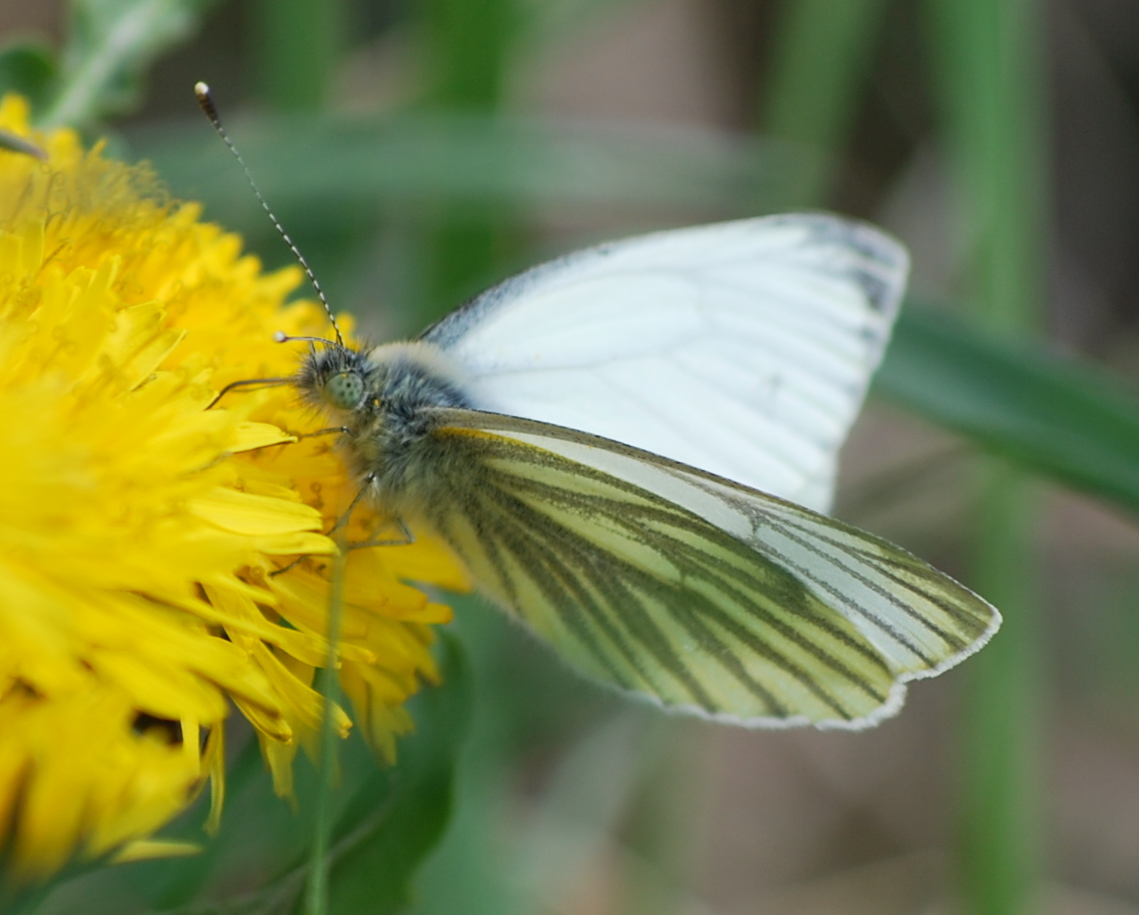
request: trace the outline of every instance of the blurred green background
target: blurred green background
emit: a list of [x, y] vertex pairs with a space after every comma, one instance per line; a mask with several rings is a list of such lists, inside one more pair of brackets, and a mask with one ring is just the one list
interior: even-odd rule
[[[746, 913], [1139, 913], [1139, 401], [1133, 390], [1139, 367], [1139, 4], [1106, 0], [290, 0], [4, 0], [0, 8], [0, 84], [35, 96], [45, 122], [81, 124], [126, 159], [150, 158], [177, 196], [204, 201], [208, 217], [239, 231], [270, 266], [292, 260], [192, 99], [193, 81], [206, 79], [260, 186], [334, 300], [379, 339], [413, 332], [483, 287], [533, 262], [608, 236], [797, 208], [823, 207], [875, 220], [909, 244], [916, 263], [909, 303], [868, 408], [847, 448], [837, 514], [908, 547], [971, 585], [1003, 610], [1007, 626], [983, 653], [939, 680], [916, 685], [901, 716], [868, 733], [748, 732], [662, 716], [583, 684], [475, 600], [458, 600], [450, 686], [420, 702], [420, 732], [380, 786], [358, 744], [346, 749], [341, 837], [379, 810], [386, 825], [344, 867], [332, 911], [581, 915], [742, 915]], [[77, 879], [48, 895], [38, 911], [288, 912], [289, 891], [243, 897], [299, 853], [307, 820], [269, 796], [253, 750], [236, 738], [232, 794], [220, 844], [190, 865], [137, 865]], [[195, 835], [200, 810], [176, 828]]]

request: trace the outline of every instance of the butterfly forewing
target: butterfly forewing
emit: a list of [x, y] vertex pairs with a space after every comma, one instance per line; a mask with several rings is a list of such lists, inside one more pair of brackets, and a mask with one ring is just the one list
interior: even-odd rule
[[546, 424], [472, 411], [447, 411], [437, 413], [429, 494], [416, 500], [429, 524], [448, 540], [490, 594], [580, 669], [604, 681], [673, 706], [752, 724], [860, 727], [894, 712], [901, 703], [905, 681], [942, 671], [979, 647], [996, 627], [998, 616], [986, 602], [901, 549], [812, 512], [709, 474], [603, 439]]
[[795, 214], [670, 231], [603, 245], [536, 267], [489, 290], [429, 330], [422, 339], [438, 345], [465, 370], [467, 392], [476, 407], [586, 431], [704, 469], [819, 510], [829, 506], [836, 455], [861, 404], [868, 380], [880, 359], [897, 311], [909, 264], [898, 242], [866, 225], [821, 214]]

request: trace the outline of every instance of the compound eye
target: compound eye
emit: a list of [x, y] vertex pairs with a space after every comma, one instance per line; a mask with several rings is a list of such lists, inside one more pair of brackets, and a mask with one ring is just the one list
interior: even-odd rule
[[345, 372], [331, 376], [324, 386], [324, 395], [329, 404], [335, 408], [349, 410], [356, 408], [362, 399], [364, 391], [364, 383], [359, 374], [352, 372]]

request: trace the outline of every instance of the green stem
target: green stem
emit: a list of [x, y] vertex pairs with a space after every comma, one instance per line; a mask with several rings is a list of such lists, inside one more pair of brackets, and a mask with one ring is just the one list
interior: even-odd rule
[[[931, 0], [931, 11], [949, 144], [958, 176], [970, 250], [972, 311], [975, 321], [993, 334], [1012, 337], [1036, 333], [1040, 320], [1043, 286], [1046, 136], [1044, 131], [1043, 56], [1038, 6], [1029, 0]], [[977, 490], [975, 554], [972, 584], [1002, 611], [1006, 623], [993, 643], [968, 664], [969, 699], [965, 711], [960, 853], [965, 910], [976, 915], [1018, 915], [1036, 910], [1039, 872], [1038, 821], [1039, 696], [1038, 595], [1034, 542], [1035, 501], [1030, 481], [1007, 464], [986, 461]]]
[[323, 696], [323, 711], [319, 742], [319, 756], [320, 776], [316, 797], [313, 840], [310, 858], [310, 872], [306, 888], [305, 915], [327, 915], [329, 908], [329, 881], [332, 832], [333, 781], [335, 777], [338, 739], [334, 721], [335, 712], [339, 705], [338, 650], [343, 610], [347, 549], [347, 541], [342, 533], [337, 539], [338, 552], [332, 561], [328, 617], [328, 651], [325, 665], [320, 673], [321, 689]]
[[[514, 0], [420, 0], [421, 15], [427, 40], [428, 94], [424, 102], [435, 110], [489, 114], [500, 108], [518, 12]], [[426, 239], [427, 276], [430, 286], [425, 295], [428, 317], [437, 317], [489, 282], [504, 262], [512, 234], [508, 209], [501, 206], [496, 210], [446, 199], [440, 200]]]
[[804, 147], [784, 190], [780, 208], [814, 206], [824, 203], [834, 178], [836, 159], [850, 133], [873, 57], [874, 43], [887, 0], [794, 0], [786, 4], [776, 29], [771, 70], [765, 83], [761, 125], [763, 133]]
[[975, 512], [976, 531], [972, 581], [1004, 614], [1003, 630], [968, 666], [962, 753], [963, 780], [960, 811], [960, 844], [961, 886], [966, 911], [978, 915], [1026, 915], [1037, 910], [1040, 808], [1037, 762], [1039, 755], [1040, 679], [1038, 675], [1038, 621], [1033, 609], [1038, 595], [1034, 586], [1038, 573], [1033, 534], [1037, 502], [1031, 480], [1008, 463], [991, 460], [980, 467]]

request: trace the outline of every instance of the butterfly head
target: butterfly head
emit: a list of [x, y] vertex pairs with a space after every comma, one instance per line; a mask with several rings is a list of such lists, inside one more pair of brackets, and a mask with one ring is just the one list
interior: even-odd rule
[[328, 378], [323, 387], [321, 392], [325, 400], [334, 408], [346, 410], [354, 409], [361, 402], [364, 391], [364, 385], [362, 377], [358, 373], [351, 371], [336, 373]]
[[358, 350], [329, 341], [321, 341], [327, 343], [322, 349], [315, 348], [305, 356], [295, 380], [296, 386], [306, 400], [319, 409], [337, 412], [354, 412], [363, 406], [368, 396], [369, 363], [365, 355]]

